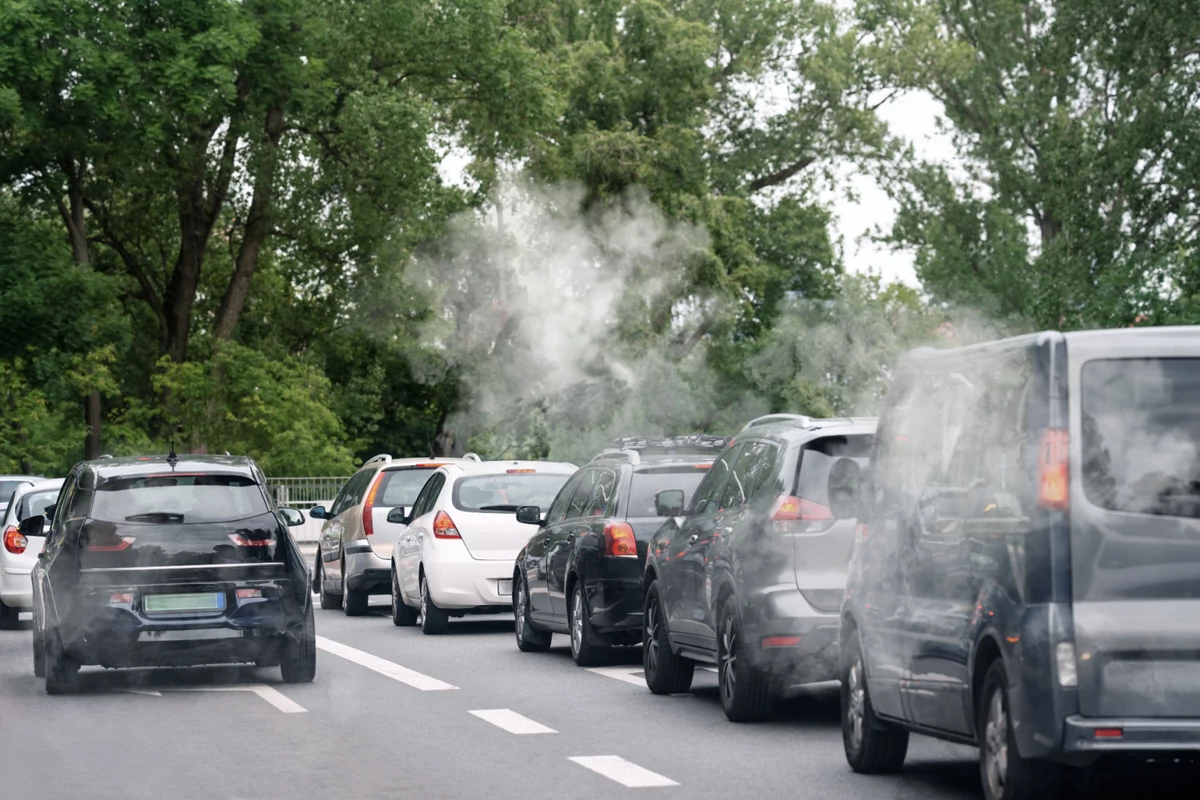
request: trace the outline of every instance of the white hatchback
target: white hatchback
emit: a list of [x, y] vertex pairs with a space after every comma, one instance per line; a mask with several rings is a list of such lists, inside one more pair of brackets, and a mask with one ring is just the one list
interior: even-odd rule
[[420, 625], [425, 634], [444, 633], [449, 618], [474, 613], [494, 613], [511, 609], [513, 562], [530, 535], [530, 526], [516, 521], [516, 509], [522, 505], [547, 509], [558, 492], [577, 468], [567, 463], [529, 461], [479, 462], [462, 462], [441, 466], [429, 479], [411, 509], [393, 510], [407, 525], [392, 550], [392, 614], [395, 625]]
[[32, 609], [32, 596], [31, 571], [46, 541], [45, 536], [27, 537], [19, 532], [18, 527], [22, 519], [39, 515], [46, 516], [47, 509], [53, 509], [64, 481], [60, 479], [45, 480], [35, 478], [33, 483], [23, 482], [17, 486], [0, 522], [3, 541], [0, 547], [0, 629], [14, 629], [18, 628], [19, 612]]

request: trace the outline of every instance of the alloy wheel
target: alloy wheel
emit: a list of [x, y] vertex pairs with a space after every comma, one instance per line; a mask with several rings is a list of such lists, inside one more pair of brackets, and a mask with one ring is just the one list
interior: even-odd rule
[[523, 631], [525, 620], [525, 603], [524, 582], [518, 579], [517, 586], [517, 592], [514, 606], [516, 634], [519, 643], [524, 642]]
[[420, 607], [418, 625], [423, 625], [425, 621], [428, 607], [427, 590], [424, 577], [422, 575], [420, 582], [420, 592], [421, 590]]
[[649, 603], [646, 611], [645, 632], [645, 640], [644, 645], [647, 663], [650, 672], [656, 672], [658, 667], [658, 644], [657, 640], [658, 622], [658, 601], [652, 598]]
[[392, 589], [391, 593], [392, 613], [394, 619], [399, 617], [401, 609], [400, 606], [401, 603], [397, 575], [393, 570], [392, 577]]
[[577, 587], [573, 593], [572, 604], [571, 633], [571, 644], [573, 654], [578, 654], [582, 648], [583, 638], [583, 614], [582, 593]]
[[722, 693], [727, 702], [732, 702], [736, 689], [736, 680], [738, 635], [733, 614], [729, 614], [723, 627], [720, 672]]
[[989, 797], [1003, 797], [1007, 781], [1008, 752], [1008, 725], [1003, 693], [1001, 687], [996, 687], [989, 700], [983, 739], [985, 776], [988, 783]]
[[856, 658], [850, 667], [847, 674], [847, 685], [848, 699], [846, 715], [852, 744], [856, 750], [862, 747], [865, 716], [865, 688], [862, 678], [862, 667], [861, 660]]

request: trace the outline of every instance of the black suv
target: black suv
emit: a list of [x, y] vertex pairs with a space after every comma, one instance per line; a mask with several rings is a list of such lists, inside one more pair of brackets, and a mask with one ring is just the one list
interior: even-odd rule
[[1053, 798], [1069, 769], [1122, 761], [1187, 762], [1200, 747], [1200, 353], [1200, 330], [1193, 327], [1039, 334], [953, 350], [917, 350], [900, 365], [888, 396], [857, 512], [862, 519], [843, 611], [843, 736], [847, 760], [859, 772], [898, 771], [904, 760], [910, 730], [979, 746], [982, 783], [988, 800]]
[[538, 508], [526, 507], [518, 511], [518, 520], [540, 526], [517, 557], [514, 572], [513, 599], [518, 647], [525, 652], [548, 650], [553, 632], [570, 634], [572, 658], [582, 667], [605, 663], [614, 644], [637, 644], [641, 638], [642, 574], [648, 540], [664, 521], [664, 514], [656, 509], [656, 498], [667, 489], [682, 497], [690, 496], [715, 458], [728, 443], [728, 437], [693, 435], [678, 437], [628, 437], [616, 440], [616, 447], [603, 451], [574, 475], [559, 492], [543, 519]]
[[864, 465], [872, 443], [874, 420], [796, 418], [750, 422], [712, 466], [683, 514], [680, 496], [659, 495], [664, 514], [673, 505], [672, 515], [651, 540], [646, 563], [643, 629], [645, 678], [651, 691], [661, 695], [688, 691], [696, 661], [717, 664], [720, 696], [726, 716], [735, 722], [762, 719], [770, 713], [773, 699], [795, 685], [837, 678], [839, 615], [856, 521], [831, 513], [828, 485], [849, 466]]
[[[66, 479], [52, 514], [46, 543], [32, 574], [35, 673], [45, 678], [48, 694], [76, 691], [82, 664], [108, 667], [173, 666], [242, 662], [281, 667], [285, 682], [308, 682], [316, 675], [314, 619], [308, 572], [287, 527], [304, 522], [299, 510], [276, 508], [259, 467], [247, 457], [171, 456], [108, 459], [79, 463]], [[47, 518], [37, 514], [19, 523], [23, 535], [41, 535]]]

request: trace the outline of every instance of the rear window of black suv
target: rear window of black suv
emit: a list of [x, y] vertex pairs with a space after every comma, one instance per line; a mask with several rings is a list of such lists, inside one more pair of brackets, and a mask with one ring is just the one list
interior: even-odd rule
[[240, 475], [210, 474], [160, 474], [144, 476], [115, 478], [104, 481], [97, 489], [89, 516], [93, 519], [111, 522], [141, 522], [159, 524], [214, 522], [230, 522], [257, 516], [269, 512], [261, 490], [251, 478]]

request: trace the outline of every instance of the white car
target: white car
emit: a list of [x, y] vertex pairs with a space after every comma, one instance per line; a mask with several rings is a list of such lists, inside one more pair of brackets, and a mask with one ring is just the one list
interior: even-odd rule
[[531, 505], [546, 509], [577, 467], [567, 463], [524, 461], [470, 463], [462, 462], [441, 466], [430, 477], [411, 509], [392, 509], [398, 520], [408, 524], [392, 549], [392, 614], [395, 625], [420, 625], [425, 634], [444, 633], [449, 618], [474, 613], [495, 613], [512, 609], [512, 579], [514, 558], [530, 537], [530, 526], [516, 521], [516, 508]]
[[45, 536], [27, 537], [18, 532], [20, 520], [39, 515], [47, 516], [46, 511], [54, 507], [64, 481], [60, 479], [50, 480], [34, 479], [35, 483], [23, 482], [17, 485], [0, 523], [2, 542], [0, 546], [0, 629], [17, 629], [20, 611], [32, 609], [32, 595], [31, 572], [46, 541]]

